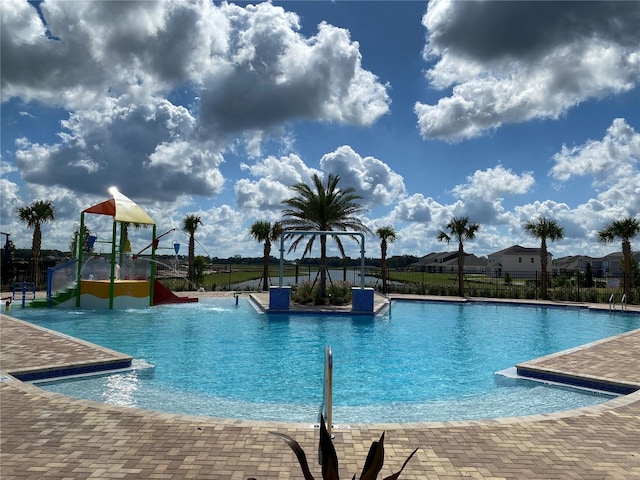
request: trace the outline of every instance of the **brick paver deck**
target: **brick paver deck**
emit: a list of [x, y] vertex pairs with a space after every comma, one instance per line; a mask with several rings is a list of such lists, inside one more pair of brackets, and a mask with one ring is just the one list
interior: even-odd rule
[[[268, 432], [275, 431], [292, 435], [305, 450], [316, 479], [321, 478], [317, 457], [317, 432], [308, 425], [230, 420], [167, 414], [113, 406], [62, 396], [16, 380], [6, 374], [28, 368], [45, 368], [89, 360], [106, 361], [119, 354], [2, 316], [0, 320], [0, 367], [3, 373], [0, 387], [0, 478], [7, 479], [248, 479], [303, 479], [293, 452], [280, 440]], [[334, 430], [341, 475], [348, 479], [362, 468], [370, 443], [385, 430], [385, 465], [381, 478], [399, 469], [407, 455], [417, 446], [419, 450], [399, 478], [444, 480], [461, 479], [640, 479], [640, 391], [596, 406], [569, 412], [489, 421], [376, 425], [351, 425], [351, 429]], [[640, 386], [640, 330], [527, 363], [529, 367]]]

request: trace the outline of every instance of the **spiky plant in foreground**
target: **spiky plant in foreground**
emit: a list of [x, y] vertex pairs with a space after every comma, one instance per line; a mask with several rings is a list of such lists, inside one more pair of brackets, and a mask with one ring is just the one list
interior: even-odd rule
[[[339, 480], [338, 461], [334, 446], [325, 424], [323, 416], [321, 414], [320, 427], [320, 437], [319, 444], [321, 457], [322, 473], [323, 480]], [[360, 476], [360, 480], [376, 480], [384, 462], [384, 431], [379, 440], [372, 442], [363, 470]], [[294, 452], [300, 464], [305, 480], [314, 480], [308, 465], [305, 453], [298, 443], [292, 438], [287, 435], [276, 432], [270, 432], [285, 441]], [[389, 476], [384, 478], [384, 480], [397, 480], [405, 467], [418, 449], [416, 448], [405, 461], [399, 471]], [[355, 480], [355, 474], [352, 479]], [[247, 480], [256, 480], [251, 478]]]

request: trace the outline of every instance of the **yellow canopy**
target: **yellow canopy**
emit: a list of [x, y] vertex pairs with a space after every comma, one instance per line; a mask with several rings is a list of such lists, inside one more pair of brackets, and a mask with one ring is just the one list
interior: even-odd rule
[[95, 205], [84, 210], [84, 213], [89, 213], [113, 216], [115, 221], [142, 224], [156, 225], [155, 223], [142, 207], [138, 205], [129, 198], [122, 194], [114, 187], [108, 190], [112, 194], [113, 198]]

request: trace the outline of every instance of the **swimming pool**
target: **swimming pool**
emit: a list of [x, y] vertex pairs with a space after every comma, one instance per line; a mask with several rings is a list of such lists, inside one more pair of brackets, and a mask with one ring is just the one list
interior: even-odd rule
[[164, 411], [222, 417], [315, 423], [322, 399], [324, 345], [331, 345], [334, 354], [333, 423], [374, 423], [474, 419], [534, 414], [596, 404], [611, 397], [572, 389], [547, 387], [530, 381], [508, 380], [493, 373], [527, 360], [640, 327], [640, 315], [611, 314], [576, 308], [550, 308], [481, 303], [394, 302], [385, 316], [321, 316], [313, 314], [258, 314], [245, 298], [237, 306], [232, 298], [204, 300], [196, 304], [174, 305], [127, 311], [108, 311], [27, 309], [13, 312], [16, 317], [125, 353], [156, 366], [152, 369], [74, 381], [40, 384], [46, 389], [73, 396], [122, 405]]

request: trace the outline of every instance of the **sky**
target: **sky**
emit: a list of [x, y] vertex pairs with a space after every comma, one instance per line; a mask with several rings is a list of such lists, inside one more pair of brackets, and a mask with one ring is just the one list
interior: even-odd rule
[[[481, 257], [515, 244], [537, 247], [540, 241], [525, 233], [523, 225], [544, 216], [564, 226], [565, 238], [548, 245], [555, 258], [577, 254], [600, 256], [620, 249], [619, 244], [600, 245], [597, 232], [611, 222], [629, 216], [640, 217], [640, 2], [415, 1], [274, 1], [265, 3], [193, 1], [1, 1], [1, 66], [0, 231], [9, 233], [17, 248], [30, 248], [33, 232], [17, 221], [17, 209], [39, 199], [53, 202], [56, 221], [43, 225], [43, 248], [67, 250], [83, 209], [107, 199], [111, 185], [146, 209], [156, 222], [158, 235], [179, 226], [186, 214], [201, 216], [196, 254], [220, 258], [262, 256], [262, 245], [250, 238], [250, 225], [257, 220], [280, 220], [283, 200], [293, 196], [290, 186], [318, 176], [339, 175], [341, 188], [354, 188], [367, 212], [361, 219], [371, 230], [391, 226], [398, 234], [387, 255], [420, 255], [456, 249], [436, 240], [451, 218], [465, 216], [481, 226], [475, 239], [466, 242], [465, 250]], [[89, 216], [88, 227], [102, 239], [110, 238], [110, 223]], [[174, 242], [188, 244], [184, 232], [167, 233], [160, 246], [169, 250]], [[380, 258], [379, 240], [374, 236], [366, 237], [366, 256]], [[147, 246], [150, 232], [132, 232], [133, 250]], [[345, 241], [346, 254], [356, 259], [360, 246]], [[300, 259], [301, 249], [286, 256]]]

